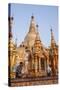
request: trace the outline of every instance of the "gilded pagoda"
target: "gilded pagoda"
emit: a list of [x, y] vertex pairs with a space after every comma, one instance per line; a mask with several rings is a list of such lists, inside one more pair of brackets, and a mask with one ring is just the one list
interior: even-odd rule
[[[30, 77], [34, 76], [32, 77], [37, 76], [47, 76], [47, 72], [49, 65], [51, 69], [51, 75], [57, 75], [58, 73], [58, 46], [55, 41], [53, 31], [51, 27], [51, 39], [50, 43], [51, 42], [49, 47], [46, 48], [43, 44], [43, 41], [42, 43], [41, 38], [39, 34], [39, 27], [40, 26], [36, 25], [34, 16], [32, 15], [31, 17], [30, 26], [27, 34], [22, 42], [19, 46], [15, 45], [17, 44], [13, 42], [13, 37], [12, 32], [13, 31], [9, 30], [9, 42], [8, 46], [9, 50], [9, 60], [10, 64], [9, 62], [10, 72], [10, 77], [12, 78], [16, 78], [16, 67], [21, 61], [23, 65], [22, 71], [23, 75], [22, 77], [30, 76]], [[9, 18], [9, 21], [11, 24], [10, 20]]]

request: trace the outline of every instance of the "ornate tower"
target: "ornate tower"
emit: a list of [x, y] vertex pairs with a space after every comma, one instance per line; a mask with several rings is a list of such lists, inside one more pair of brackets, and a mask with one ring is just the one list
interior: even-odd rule
[[[39, 36], [38, 29], [38, 25], [36, 25], [37, 32], [35, 41], [34, 46], [34, 56], [35, 68], [35, 75], [37, 76], [41, 76], [42, 72], [42, 69], [45, 68], [45, 63], [43, 52], [43, 46]], [[44, 65], [42, 66], [41, 62], [43, 59], [43, 63]]]
[[33, 46], [35, 41], [36, 35], [36, 27], [35, 23], [34, 16], [31, 16], [31, 20], [29, 30], [24, 40], [25, 44], [30, 47], [30, 50]]
[[8, 27], [9, 31], [9, 35], [8, 39], [9, 37], [8, 45], [8, 49], [9, 61], [9, 74], [10, 76], [8, 77], [12, 78], [12, 76], [13, 68], [16, 56], [16, 46], [13, 41], [12, 28], [13, 17], [11, 17], [11, 5], [9, 4], [8, 8], [9, 6], [8, 10], [9, 10], [8, 23], [9, 29]]
[[51, 44], [50, 53], [50, 57], [51, 55], [50, 60], [51, 64], [52, 72], [53, 75], [57, 74], [58, 70], [58, 47], [55, 41], [52, 29], [51, 30]]
[[36, 32], [35, 22], [34, 17], [35, 16], [31, 16], [31, 20], [30, 25], [29, 32]]
[[56, 44], [53, 33], [52, 28], [51, 29], [51, 46], [53, 49], [56, 45]]
[[34, 56], [35, 68], [35, 74], [37, 77], [37, 72], [39, 71], [39, 67], [40, 61], [39, 63], [40, 59], [39, 61], [40, 57], [39, 58], [40, 50], [41, 43], [38, 31], [38, 25], [36, 25], [37, 31], [36, 37], [34, 45]]
[[41, 52], [42, 44], [39, 36], [38, 29], [38, 25], [36, 25], [37, 32], [36, 33], [35, 44], [34, 42], [35, 52], [38, 56], [42, 51]]

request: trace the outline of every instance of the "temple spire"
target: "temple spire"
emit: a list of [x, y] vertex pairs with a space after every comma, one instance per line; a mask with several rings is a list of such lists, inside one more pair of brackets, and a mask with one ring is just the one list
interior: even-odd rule
[[37, 32], [35, 30], [36, 26], [35, 28], [35, 23], [34, 16], [32, 14], [31, 19], [30, 25], [29, 32]]
[[51, 47], [52, 47], [56, 45], [54, 37], [52, 28], [50, 29], [51, 33]]
[[36, 40], [40, 40], [38, 29], [39, 25], [38, 27], [38, 23], [36, 26], [37, 31], [36, 36]]
[[39, 34], [38, 29], [38, 27], [40, 26], [36, 25], [36, 30], [37, 32], [36, 33], [35, 44], [37, 44], [41, 46], [42, 46], [42, 45]]

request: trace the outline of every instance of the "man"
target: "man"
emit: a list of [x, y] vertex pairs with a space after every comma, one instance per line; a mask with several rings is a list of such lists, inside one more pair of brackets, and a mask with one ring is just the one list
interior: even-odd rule
[[23, 64], [24, 63], [20, 62], [16, 69], [16, 78], [20, 78], [22, 76], [22, 72]]
[[51, 69], [50, 65], [48, 65], [47, 70], [47, 75], [50, 76], [51, 76]]

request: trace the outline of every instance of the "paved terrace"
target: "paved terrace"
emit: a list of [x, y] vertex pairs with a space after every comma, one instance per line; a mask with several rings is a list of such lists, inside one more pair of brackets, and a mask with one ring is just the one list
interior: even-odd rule
[[35, 77], [23, 78], [11, 79], [11, 86], [25, 86], [38, 85], [45, 85], [54, 84], [58, 84], [58, 76], [51, 76], [49, 77]]

